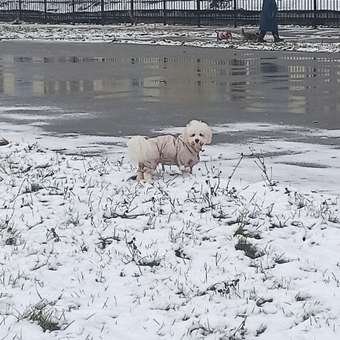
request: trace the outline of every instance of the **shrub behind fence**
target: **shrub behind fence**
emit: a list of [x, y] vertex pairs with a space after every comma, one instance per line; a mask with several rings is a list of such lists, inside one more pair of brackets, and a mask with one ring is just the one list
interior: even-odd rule
[[[254, 24], [258, 23], [262, 4], [262, 0], [0, 0], [0, 20], [7, 21], [18, 20], [41, 23], [93, 23], [97, 24], [124, 23], [128, 22], [133, 23], [143, 22], [148, 23], [180, 24], [197, 25], [223, 25]], [[279, 9], [279, 24], [328, 25], [340, 26], [340, 0], [277, 0]]]

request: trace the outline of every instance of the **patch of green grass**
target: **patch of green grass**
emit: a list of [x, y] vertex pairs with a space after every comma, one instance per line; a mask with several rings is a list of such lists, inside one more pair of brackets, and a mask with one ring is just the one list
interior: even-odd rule
[[250, 258], [253, 259], [255, 259], [264, 255], [264, 252], [256, 247], [256, 246], [248, 241], [247, 240], [247, 239], [241, 237], [235, 245], [235, 249], [244, 251], [245, 255]]
[[56, 310], [54, 310], [48, 302], [43, 301], [31, 307], [23, 316], [23, 318], [36, 323], [41, 327], [44, 332], [48, 331], [52, 331], [61, 330], [61, 325], [60, 320], [56, 316]]

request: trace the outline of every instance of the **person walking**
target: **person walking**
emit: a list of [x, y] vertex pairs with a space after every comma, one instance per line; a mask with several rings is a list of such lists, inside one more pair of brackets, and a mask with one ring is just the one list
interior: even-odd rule
[[260, 31], [258, 41], [261, 42], [265, 42], [264, 38], [267, 32], [271, 32], [274, 38], [274, 42], [279, 42], [283, 41], [283, 39], [279, 37], [278, 29], [277, 16], [277, 12], [278, 10], [277, 5], [275, 0], [263, 0], [262, 9], [260, 19]]

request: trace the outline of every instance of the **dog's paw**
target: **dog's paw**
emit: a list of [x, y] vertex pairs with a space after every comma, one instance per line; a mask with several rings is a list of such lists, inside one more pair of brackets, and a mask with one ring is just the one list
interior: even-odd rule
[[180, 166], [179, 169], [183, 175], [186, 174], [191, 174], [192, 172], [192, 168], [189, 166], [185, 167], [187, 166]]

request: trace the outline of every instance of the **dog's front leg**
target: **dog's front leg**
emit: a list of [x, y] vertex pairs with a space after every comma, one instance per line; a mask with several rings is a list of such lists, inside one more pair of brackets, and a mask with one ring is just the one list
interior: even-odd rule
[[186, 166], [183, 165], [179, 166], [179, 168], [183, 175], [184, 174], [191, 174], [192, 172], [192, 168], [190, 166]]
[[183, 173], [187, 172], [186, 171], [186, 167], [183, 165], [179, 165], [179, 170]]

